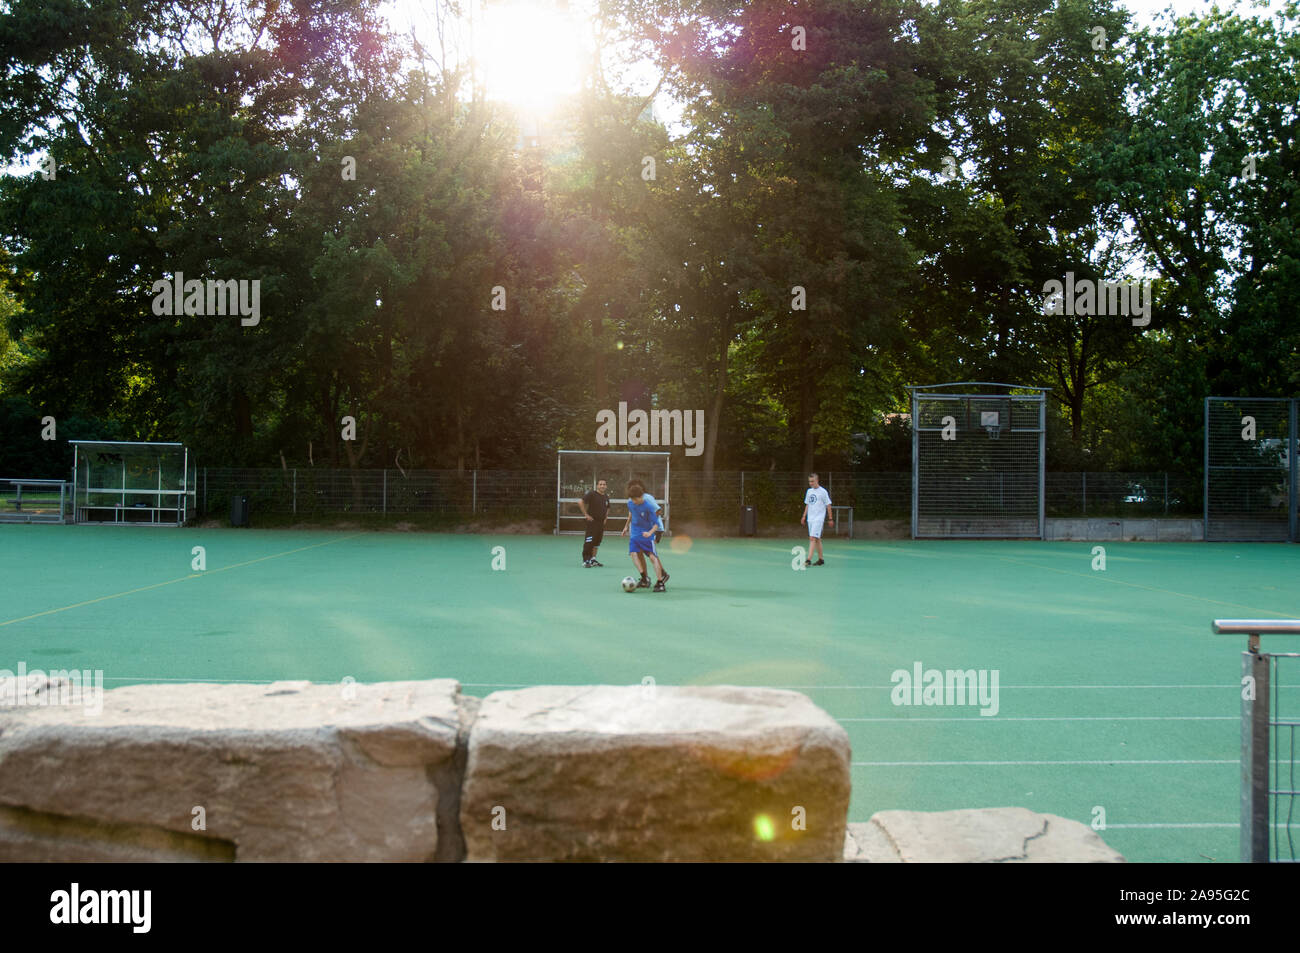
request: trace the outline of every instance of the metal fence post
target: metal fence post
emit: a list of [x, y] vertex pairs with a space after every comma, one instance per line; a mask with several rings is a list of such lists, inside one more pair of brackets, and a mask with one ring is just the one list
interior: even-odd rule
[[1168, 472], [1164, 471], [1164, 514], [1168, 516], [1169, 500]]
[[[1268, 659], [1258, 652], [1259, 636], [1251, 635], [1249, 651], [1243, 652], [1241, 795], [1241, 862], [1261, 863], [1269, 861], [1268, 772], [1269, 768], [1270, 677]], [[1253, 690], [1246, 690], [1251, 683], [1253, 679]]]
[[740, 473], [740, 504], [743, 508], [745, 499], [744, 484], [744, 472], [743, 469]]
[[293, 473], [292, 488], [292, 511], [296, 516], [297, 510], [297, 468], [294, 468], [292, 472]]
[[[1248, 649], [1242, 654], [1241, 709], [1242, 713], [1240, 779], [1240, 860], [1246, 863], [1265, 863], [1270, 861], [1270, 849], [1274, 850], [1274, 860], [1297, 861], [1290, 811], [1284, 816], [1279, 810], [1278, 798], [1295, 798], [1294, 783], [1294, 730], [1300, 722], [1279, 719], [1281, 700], [1279, 691], [1278, 711], [1273, 711], [1272, 683], [1279, 657], [1300, 658], [1300, 653], [1262, 653], [1259, 648], [1261, 635], [1300, 635], [1300, 619], [1215, 619], [1210, 630], [1216, 634], [1248, 637]], [[1278, 743], [1270, 736], [1273, 728], [1290, 728], [1291, 742]], [[1283, 836], [1274, 828], [1283, 818], [1290, 857], [1282, 858]], [[1277, 787], [1269, 789], [1270, 769]], [[1270, 798], [1274, 815], [1270, 821]], [[1289, 756], [1289, 767], [1281, 765]]]
[[1037, 467], [1038, 513], [1038, 530], [1037, 537], [1042, 540], [1046, 535], [1046, 488], [1045, 471], [1046, 449], [1046, 390], [1039, 393], [1038, 418], [1039, 441]]
[[1086, 475], [1086, 471], [1081, 473], [1082, 481], [1082, 514], [1086, 517], [1087, 486]]
[[472, 513], [477, 513], [477, 470], [475, 469], [472, 473]]
[[1291, 542], [1300, 542], [1298, 522], [1298, 477], [1300, 473], [1297, 462], [1298, 450], [1300, 450], [1300, 422], [1297, 418], [1300, 407], [1300, 400], [1293, 399], [1289, 404], [1288, 467], [1289, 489], [1289, 534]]
[[386, 515], [387, 510], [386, 506], [387, 496], [387, 471], [386, 467], [383, 471], [383, 488], [381, 508], [381, 512]]
[[1207, 396], [1204, 400], [1203, 419], [1203, 462], [1202, 479], [1203, 501], [1203, 539], [1208, 542], [1211, 538], [1210, 509], [1210, 479], [1209, 458], [1210, 436], [1211, 427], [1210, 416], [1211, 398]]

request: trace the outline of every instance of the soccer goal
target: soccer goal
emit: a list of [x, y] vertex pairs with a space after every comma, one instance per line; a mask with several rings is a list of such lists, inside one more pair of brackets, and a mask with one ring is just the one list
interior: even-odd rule
[[983, 382], [959, 382], [911, 388], [913, 442], [912, 537], [1043, 538], [1045, 519], [1045, 415], [1047, 388]]
[[144, 524], [164, 526], [180, 526], [193, 515], [196, 483], [195, 465], [186, 447], [179, 443], [108, 441], [70, 441], [74, 448], [74, 477], [72, 499], [73, 521], [77, 523], [108, 524]]
[[557, 473], [556, 534], [585, 534], [585, 519], [578, 504], [586, 493], [594, 489], [599, 478], [608, 481], [610, 507], [607, 517], [607, 527], [620, 529], [627, 517], [626, 486], [633, 479], [639, 480], [661, 506], [665, 531], [670, 531], [670, 453], [664, 452], [560, 451], [557, 456]]
[[1297, 541], [1297, 434], [1300, 400], [1284, 398], [1238, 398], [1208, 397], [1205, 403], [1204, 464], [1204, 524], [1206, 541]]
[[853, 523], [853, 507], [833, 505], [829, 507], [834, 523], [830, 533], [835, 536], [843, 536], [847, 538], [853, 538], [854, 534]]

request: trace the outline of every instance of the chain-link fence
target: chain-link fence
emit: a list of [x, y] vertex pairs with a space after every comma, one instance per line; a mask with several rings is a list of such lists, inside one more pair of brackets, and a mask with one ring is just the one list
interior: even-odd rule
[[1294, 541], [1297, 537], [1297, 443], [1300, 400], [1265, 398], [1208, 398], [1205, 403], [1206, 423], [1204, 444], [1206, 540], [1216, 541]]
[[[911, 531], [915, 537], [998, 537], [1041, 538], [1045, 531], [1045, 390], [1006, 385], [953, 383], [912, 389], [914, 499]], [[994, 393], [964, 391], [973, 385]], [[1011, 393], [1030, 389], [1033, 393]]]
[[1152, 518], [1165, 516], [1190, 518], [1202, 516], [1203, 485], [1198, 474], [1159, 472], [1047, 472], [1045, 477], [1046, 514], [1049, 518], [1106, 517]]
[[204, 468], [200, 474], [199, 492], [204, 515], [219, 516], [228, 511], [232, 497], [247, 496], [254, 512], [298, 515], [306, 517], [328, 514], [428, 514], [462, 517], [488, 513], [529, 517], [554, 513], [555, 471], [477, 471], [281, 469]]
[[[554, 521], [556, 494], [555, 470], [418, 470], [244, 469], [208, 467], [199, 471], [199, 505], [207, 518], [227, 515], [232, 497], [247, 496], [254, 512], [308, 517], [344, 514], [428, 514], [451, 518], [494, 517]], [[1046, 511], [1048, 517], [1201, 516], [1200, 474], [1152, 473], [1050, 473], [1046, 473]], [[729, 525], [737, 520], [740, 505], [756, 506], [760, 520], [798, 520], [807, 486], [807, 475], [800, 472], [756, 471], [715, 471], [711, 476], [698, 471], [673, 470], [670, 493], [672, 522], [697, 521]], [[820, 476], [835, 505], [853, 507], [855, 521], [910, 519], [912, 475], [905, 472], [826, 472]]]

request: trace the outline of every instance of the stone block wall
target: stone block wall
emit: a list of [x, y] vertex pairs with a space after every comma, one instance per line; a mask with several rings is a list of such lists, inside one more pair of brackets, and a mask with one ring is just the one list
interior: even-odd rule
[[[335, 685], [284, 682], [267, 685], [142, 685], [103, 691], [99, 705], [68, 704], [67, 684], [31, 677], [0, 682], [0, 861], [864, 861], [1121, 859], [1083, 825], [1018, 809], [932, 814], [881, 812], [867, 825], [847, 825], [851, 750], [843, 728], [802, 694], [772, 689], [719, 686], [544, 686], [471, 698], [452, 680]], [[1056, 836], [1033, 850], [1017, 848], [1041, 837], [1051, 823]]]

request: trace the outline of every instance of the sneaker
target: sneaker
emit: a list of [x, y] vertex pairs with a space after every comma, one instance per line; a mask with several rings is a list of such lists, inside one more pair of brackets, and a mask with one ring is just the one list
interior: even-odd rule
[[657, 581], [653, 589], [654, 592], [666, 592], [666, 584], [670, 576], [665, 572], [664, 576]]
[[805, 567], [811, 566], [812, 564], [811, 560], [806, 560], [805, 563]]
[[603, 564], [599, 563], [594, 557], [589, 561], [589, 566], [594, 567], [599, 567], [603, 568]]
[[636, 588], [650, 588], [651, 586], [648, 577], [643, 575], [638, 582]]
[[824, 559], [819, 559], [816, 563], [812, 564], [816, 566], [821, 566], [825, 564]]
[[582, 564], [584, 568], [591, 568], [593, 564], [591, 559], [586, 559], [588, 560], [584, 560]]

